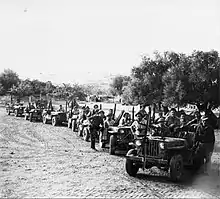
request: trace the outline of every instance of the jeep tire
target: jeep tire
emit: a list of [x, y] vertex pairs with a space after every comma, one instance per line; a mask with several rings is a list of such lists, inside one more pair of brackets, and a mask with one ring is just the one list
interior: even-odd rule
[[88, 128], [84, 128], [83, 131], [83, 139], [88, 142], [89, 140], [89, 129]]
[[183, 168], [184, 170], [183, 163], [183, 159], [182, 155], [178, 154], [176, 155], [175, 155], [171, 158], [170, 163], [170, 177], [173, 182], [178, 182], [182, 180], [183, 174]]
[[115, 153], [116, 147], [117, 137], [115, 135], [111, 135], [110, 138], [109, 149], [109, 153], [110, 155], [114, 155]]
[[[135, 163], [135, 162], [131, 160], [126, 158], [125, 168], [127, 173], [131, 176], [134, 176], [132, 177], [136, 176], [137, 172], [138, 172], [139, 168]], [[132, 149], [127, 152], [127, 156], [133, 156], [137, 154], [137, 151], [134, 149]]]
[[68, 119], [67, 127], [70, 128], [72, 127], [72, 124], [71, 119]]
[[43, 115], [43, 124], [47, 124], [47, 120], [46, 115]]
[[57, 126], [57, 119], [54, 115], [52, 118], [52, 124], [53, 126]]
[[15, 113], [15, 117], [18, 117], [19, 113], [18, 115], [18, 110], [16, 108]]

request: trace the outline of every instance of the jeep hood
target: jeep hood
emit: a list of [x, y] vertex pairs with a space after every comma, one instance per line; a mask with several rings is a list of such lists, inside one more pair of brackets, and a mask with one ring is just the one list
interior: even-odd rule
[[162, 138], [161, 136], [149, 136], [149, 138], [148, 136], [149, 140], [156, 140], [160, 142], [164, 142], [167, 146], [169, 148], [176, 147], [185, 146], [186, 144], [186, 140], [181, 138], [170, 137], [166, 137]]

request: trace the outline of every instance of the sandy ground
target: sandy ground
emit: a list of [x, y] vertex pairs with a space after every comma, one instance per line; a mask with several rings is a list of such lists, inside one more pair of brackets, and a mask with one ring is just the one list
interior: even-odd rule
[[[162, 172], [155, 168], [144, 171], [140, 170], [136, 178], [131, 177], [124, 171], [125, 159], [123, 155], [111, 156], [108, 154], [107, 149], [100, 149], [97, 144], [98, 151], [90, 150], [90, 143], [86, 142], [79, 138], [66, 127], [54, 127], [49, 124], [45, 125], [40, 123], [25, 121], [24, 118], [17, 118], [13, 116], [7, 116], [4, 109], [0, 107], [0, 198], [31, 198], [35, 197], [40, 198], [113, 198], [177, 198], [220, 198], [220, 169], [217, 170], [220, 164], [220, 156], [218, 152], [213, 153], [212, 164], [213, 170], [210, 176], [199, 175], [195, 176], [186, 173], [186, 182], [175, 184], [169, 181], [167, 174]], [[220, 141], [219, 133], [217, 137]]]

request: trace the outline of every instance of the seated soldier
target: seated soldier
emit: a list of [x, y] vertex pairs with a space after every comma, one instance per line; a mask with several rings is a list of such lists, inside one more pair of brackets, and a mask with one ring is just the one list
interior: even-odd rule
[[174, 128], [178, 126], [179, 126], [180, 122], [178, 118], [176, 116], [176, 110], [173, 108], [172, 108], [169, 115], [165, 118], [165, 122], [168, 127], [172, 133], [174, 132]]
[[135, 116], [137, 117], [137, 120], [136, 120], [132, 123], [131, 128], [133, 132], [134, 135], [137, 136], [144, 136], [145, 134], [145, 133], [147, 126], [148, 121], [145, 119], [144, 118], [144, 114], [143, 116], [142, 112], [138, 112]]
[[177, 137], [184, 138], [186, 136], [186, 132], [188, 132], [188, 127], [186, 118], [186, 114], [185, 113], [181, 113], [180, 117], [180, 121], [178, 126], [174, 128], [174, 136]]
[[119, 126], [130, 126], [132, 121], [131, 120], [131, 115], [127, 112], [126, 112], [122, 115], [124, 116], [120, 119]]
[[157, 124], [151, 124], [150, 126], [153, 130], [154, 128], [154, 131], [152, 135], [157, 136], [164, 136], [162, 137], [168, 136], [170, 135], [170, 131], [169, 129], [165, 124], [165, 119], [162, 117], [158, 119]]
[[99, 111], [99, 106], [96, 104], [95, 104], [92, 111], [92, 115], [94, 115], [98, 113]]
[[64, 110], [62, 106], [63, 105], [60, 105], [58, 111], [63, 112], [64, 112]]

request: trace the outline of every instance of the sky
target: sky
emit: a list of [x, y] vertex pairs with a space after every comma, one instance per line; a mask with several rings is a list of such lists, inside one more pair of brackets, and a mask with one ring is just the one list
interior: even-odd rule
[[155, 50], [162, 52], [169, 50], [189, 54], [194, 50], [198, 50], [209, 51], [213, 49], [220, 52], [220, 0], [0, 0], [0, 74], [4, 69], [9, 68], [17, 72], [20, 78], [38, 79], [42, 81], [51, 81], [58, 84], [65, 83], [88, 83], [101, 80], [105, 77], [113, 76], [117, 74], [130, 75], [132, 67], [138, 66], [141, 60], [141, 56], [145, 54], [152, 55]]

